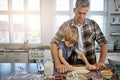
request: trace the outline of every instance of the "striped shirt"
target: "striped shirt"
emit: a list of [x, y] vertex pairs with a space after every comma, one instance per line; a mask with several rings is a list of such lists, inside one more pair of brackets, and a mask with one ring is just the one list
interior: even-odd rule
[[[107, 41], [101, 30], [99, 26], [95, 21], [85, 18], [81, 31], [82, 36], [83, 48], [84, 52], [83, 52], [87, 58], [88, 59], [95, 58], [95, 41], [101, 46], [103, 44], [107, 44]], [[63, 39], [65, 30], [70, 29], [72, 28], [73, 30], [73, 28], [77, 30], [78, 32], [78, 30], [75, 24], [74, 19], [75, 18], [71, 19], [63, 23], [59, 28], [57, 32], [51, 41], [51, 43], [55, 43], [58, 47], [60, 43]]]

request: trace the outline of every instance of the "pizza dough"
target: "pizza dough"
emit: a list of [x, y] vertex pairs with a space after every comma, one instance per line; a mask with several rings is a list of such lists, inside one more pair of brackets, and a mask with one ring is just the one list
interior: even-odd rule
[[78, 75], [82, 74], [86, 74], [90, 72], [90, 71], [85, 68], [87, 67], [74, 67], [74, 70], [70, 73], [77, 73]]
[[80, 80], [78, 79], [84, 80], [88, 80], [88, 78], [83, 75], [86, 74], [90, 72], [90, 71], [85, 68], [87, 67], [74, 67], [74, 70], [70, 72], [67, 73], [66, 78], [68, 80]]

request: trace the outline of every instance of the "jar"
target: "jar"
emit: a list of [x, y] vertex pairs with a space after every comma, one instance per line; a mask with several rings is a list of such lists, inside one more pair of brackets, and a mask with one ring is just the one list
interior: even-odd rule
[[118, 76], [119, 78], [120, 76], [120, 64], [116, 64], [115, 67], [115, 72]]
[[62, 76], [58, 74], [56, 75], [55, 76], [55, 80], [62, 80]]
[[53, 61], [46, 61], [44, 65], [44, 75], [47, 76], [52, 76], [53, 75], [54, 69]]

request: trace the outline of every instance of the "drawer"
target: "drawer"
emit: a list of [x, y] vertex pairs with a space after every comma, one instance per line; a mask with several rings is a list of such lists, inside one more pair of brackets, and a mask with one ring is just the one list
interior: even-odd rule
[[15, 63], [19, 62], [17, 63], [28, 63], [28, 53], [7, 53], [7, 62], [11, 62]]

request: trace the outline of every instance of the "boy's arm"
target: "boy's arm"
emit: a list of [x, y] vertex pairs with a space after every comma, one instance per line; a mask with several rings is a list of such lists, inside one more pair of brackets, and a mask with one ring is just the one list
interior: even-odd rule
[[76, 52], [81, 58], [85, 63], [86, 64], [86, 68], [90, 70], [95, 70], [96, 68], [96, 66], [89, 64], [88, 60], [87, 59], [83, 53], [81, 52], [79, 52], [81, 51], [77, 49], [75, 50]]
[[59, 57], [61, 62], [65, 65], [69, 65], [69, 63], [64, 59], [62, 50], [60, 48], [59, 51]]
[[77, 49], [75, 50], [76, 52], [81, 58], [85, 63], [86, 65], [90, 65], [87, 59], [83, 53], [81, 52], [79, 52], [81, 51]]
[[59, 57], [57, 45], [53, 43], [52, 43], [50, 47], [52, 56], [55, 64], [55, 68], [56, 68], [58, 72], [63, 73], [67, 72], [67, 67], [66, 69], [65, 65], [61, 64]]

